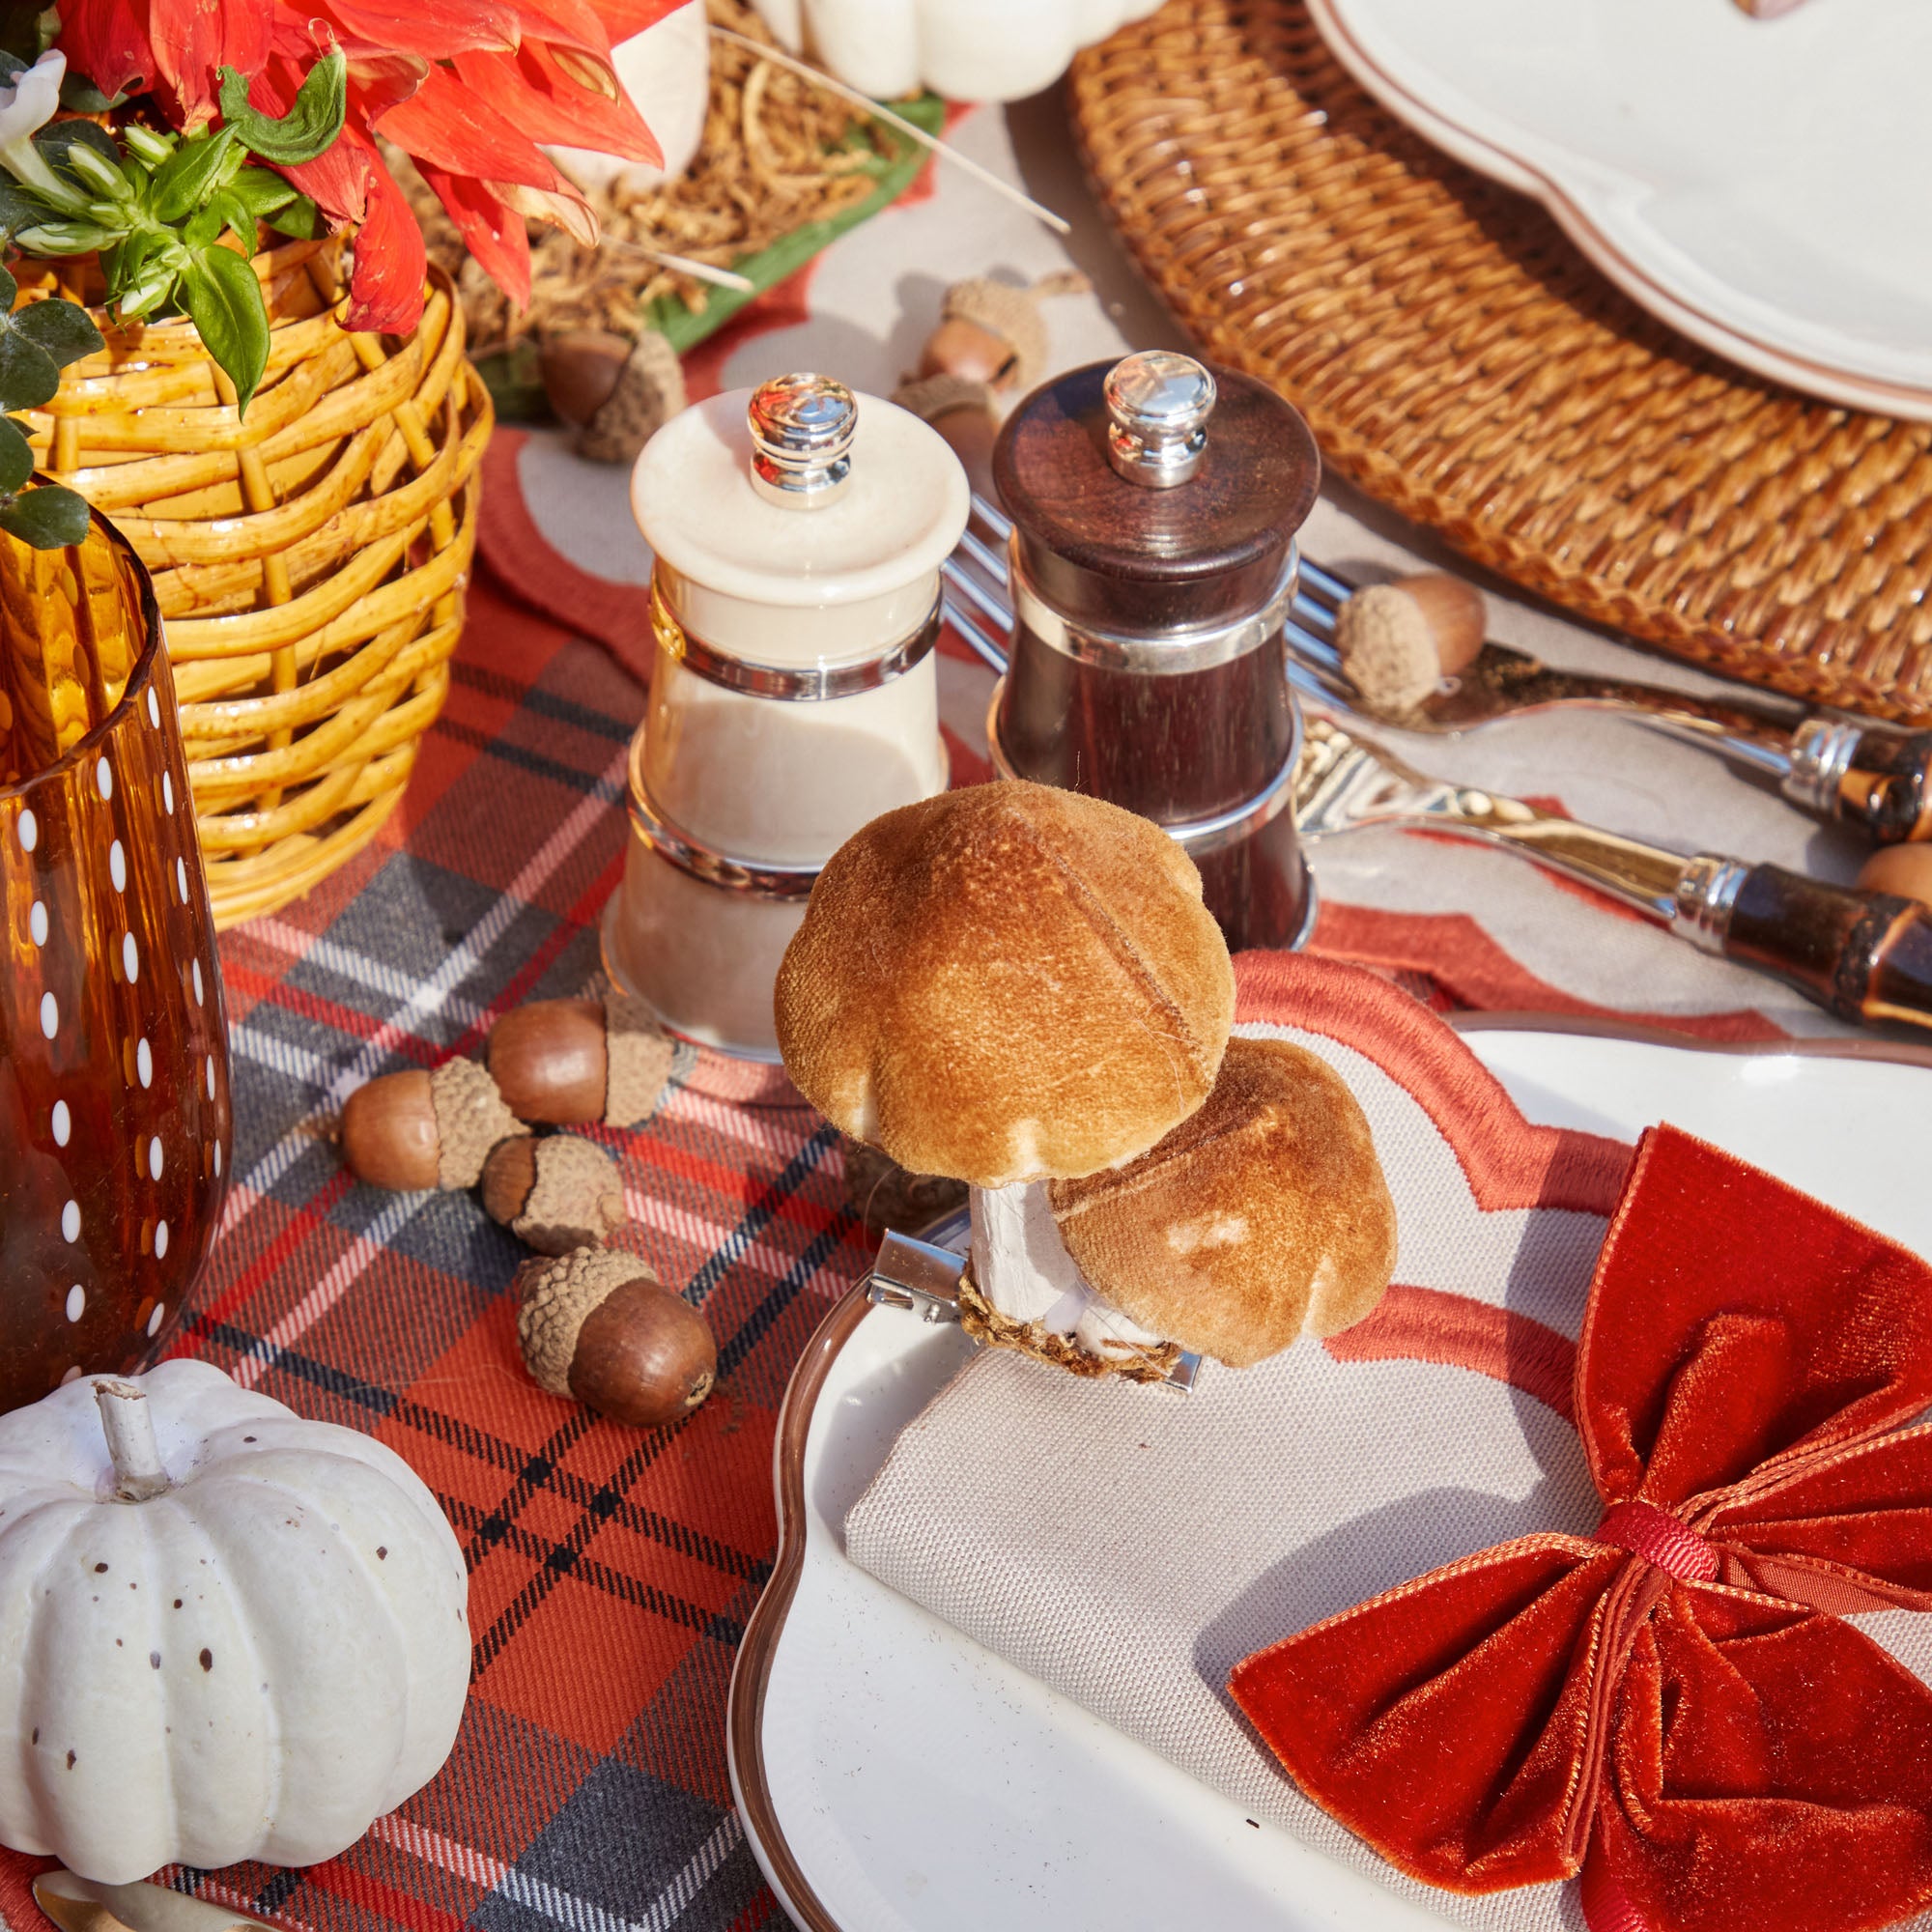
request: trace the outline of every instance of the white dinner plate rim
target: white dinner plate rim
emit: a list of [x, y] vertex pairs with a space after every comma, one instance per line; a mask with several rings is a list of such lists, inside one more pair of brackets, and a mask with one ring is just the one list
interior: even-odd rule
[[[729, 1679], [725, 1728], [728, 1778], [744, 1833], [781, 1907], [805, 1932], [846, 1932], [818, 1896], [789, 1843], [770, 1787], [762, 1747], [766, 1692], [806, 1562], [809, 1523], [805, 1496], [805, 1455], [816, 1403], [837, 1359], [870, 1311], [862, 1280], [833, 1306], [806, 1347], [789, 1378], [775, 1433], [774, 1470], [780, 1539], [770, 1577], [746, 1626]], [[1886, 1039], [1855, 1038], [1712, 1041], [1669, 1031], [1586, 1017], [1541, 1013], [1473, 1012], [1446, 1016], [1454, 1031], [1595, 1038], [1700, 1054], [1739, 1057], [1796, 1057], [1810, 1060], [1916, 1065], [1932, 1070], [1932, 1047]]]
[[1584, 206], [1557, 180], [1492, 138], [1450, 117], [1390, 71], [1364, 46], [1343, 12], [1349, 0], [1309, 0], [1311, 14], [1333, 54], [1379, 102], [1434, 145], [1473, 169], [1540, 202], [1586, 259], [1637, 304], [1693, 341], [1767, 380], [1849, 408], [1908, 420], [1932, 421], [1932, 366], [1923, 385], [1895, 382], [1854, 367], [1829, 362], [1745, 331], [1700, 305], [1653, 267], [1621, 249]]

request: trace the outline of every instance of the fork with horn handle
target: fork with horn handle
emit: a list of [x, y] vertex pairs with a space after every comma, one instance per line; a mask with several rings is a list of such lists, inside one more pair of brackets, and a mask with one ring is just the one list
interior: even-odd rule
[[[1503, 719], [1563, 707], [1619, 712], [1651, 729], [1710, 752], [1773, 782], [1786, 801], [1816, 819], [1851, 825], [1881, 845], [1932, 838], [1932, 731], [1907, 732], [1837, 714], [1807, 713], [1794, 700], [1708, 698], [1632, 681], [1561, 670], [1505, 645], [1487, 641], [1475, 660], [1417, 705], [1396, 713], [1368, 706], [1348, 677], [1335, 639], [1336, 616], [1356, 586], [1303, 556], [1299, 588], [1286, 630], [1290, 651], [1305, 666], [1327, 703], [1395, 729], [1451, 736]], [[948, 613], [960, 637], [999, 672], [1007, 667], [997, 634], [1007, 628], [1007, 564], [1002, 551], [1010, 527], [1000, 508], [976, 495], [972, 524], [947, 568]]]
[[[1857, 1023], [1899, 1022], [1932, 1029], [1932, 912], [1909, 897], [1835, 887], [1778, 867], [1719, 855], [1680, 853], [1575, 821], [1487, 790], [1434, 780], [1322, 715], [1311, 715], [1294, 785], [1294, 810], [1301, 837], [1312, 841], [1372, 825], [1429, 830], [1486, 842], [1597, 889], [1695, 947], [1774, 976], [1841, 1019]], [[976, 524], [946, 569], [946, 612], [956, 632], [991, 668], [1004, 674], [1007, 657], [997, 635], [1009, 622], [997, 542], [1004, 517], [976, 498]], [[1292, 655], [1289, 676], [1312, 704], [1332, 712], [1338, 701], [1326, 678]]]

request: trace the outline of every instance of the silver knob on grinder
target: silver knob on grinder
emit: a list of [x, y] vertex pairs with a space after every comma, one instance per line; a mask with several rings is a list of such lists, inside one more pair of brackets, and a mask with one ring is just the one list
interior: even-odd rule
[[1114, 470], [1130, 481], [1146, 488], [1164, 489], [1187, 482], [1199, 468], [1217, 393], [1213, 377], [1202, 363], [1183, 355], [1163, 350], [1132, 353], [1115, 364], [1104, 379], [1103, 394], [1108, 416], [1107, 452]]
[[850, 451], [857, 426], [858, 405], [852, 392], [835, 380], [811, 373], [794, 373], [770, 380], [753, 390], [747, 412], [753, 452], [750, 470], [754, 489], [766, 499], [789, 508], [813, 509], [837, 497], [852, 472]]

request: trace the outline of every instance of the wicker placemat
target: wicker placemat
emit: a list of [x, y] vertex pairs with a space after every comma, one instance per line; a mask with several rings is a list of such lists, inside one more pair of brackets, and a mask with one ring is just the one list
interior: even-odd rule
[[1100, 196], [1140, 265], [1208, 355], [1269, 380], [1305, 412], [1334, 469], [1483, 564], [1585, 616], [1704, 665], [1811, 698], [1924, 724], [1932, 715], [1932, 429], [1836, 408], [1769, 384], [1698, 349], [1634, 306], [1589, 265], [1541, 208], [1444, 157], [1372, 100], [1327, 51], [1301, 0], [1177, 0], [1076, 60], [1069, 84], [1073, 119]]

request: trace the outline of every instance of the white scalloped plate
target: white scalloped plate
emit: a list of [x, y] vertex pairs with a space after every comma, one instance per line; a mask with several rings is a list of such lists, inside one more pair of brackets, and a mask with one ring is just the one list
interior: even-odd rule
[[1310, 0], [1312, 14], [1337, 56], [1386, 107], [1458, 159], [1542, 201], [1586, 255], [1634, 300], [1705, 346], [1768, 378], [1859, 409], [1932, 420], [1932, 121], [1921, 101], [1932, 60], [1932, 7], [1919, 0], [1811, 0], [1778, 20], [1754, 20], [1727, 0]]
[[[793, 1373], [774, 1449], [781, 1542], [773, 1577], [749, 1625], [730, 1685], [727, 1734], [732, 1787], [750, 1842], [782, 1905], [805, 1932], [1438, 1932], [1445, 1921], [1303, 1848], [880, 1584], [844, 1558], [841, 1520], [903, 1428], [937, 1392], [972, 1348], [956, 1327], [929, 1327], [899, 1310], [868, 1308], [856, 1289], [829, 1316]], [[1475, 1019], [1461, 1030], [1531, 1121], [1633, 1138], [1662, 1117], [1750, 1159], [1930, 1256], [1932, 1206], [1918, 1137], [1901, 1124], [1922, 1117], [1932, 1093], [1932, 1051], [1869, 1044], [1716, 1049], [1597, 1028]]]

